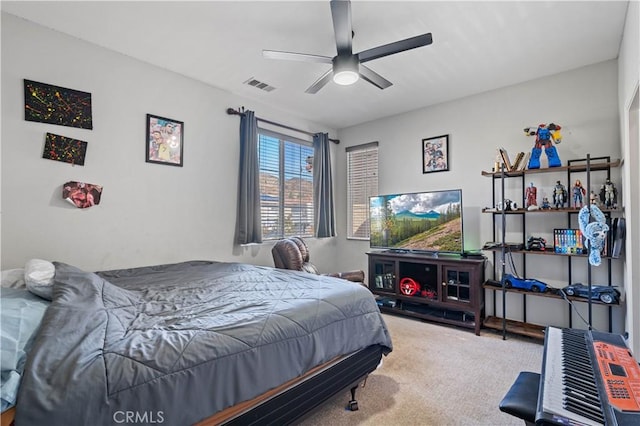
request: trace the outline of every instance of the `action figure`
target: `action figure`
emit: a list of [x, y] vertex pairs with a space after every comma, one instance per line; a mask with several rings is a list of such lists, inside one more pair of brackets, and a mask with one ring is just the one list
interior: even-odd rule
[[557, 181], [554, 190], [554, 205], [556, 209], [563, 208], [566, 202], [567, 196], [567, 192], [565, 186], [559, 181]]
[[530, 127], [524, 129], [525, 134], [528, 136], [536, 136], [536, 140], [528, 165], [529, 169], [540, 169], [540, 159], [543, 146], [545, 149], [545, 153], [547, 157], [549, 167], [559, 167], [562, 165], [557, 152], [556, 148], [553, 143], [559, 144], [562, 139], [560, 132], [561, 126], [551, 123], [549, 125], [541, 124], [536, 128]]
[[548, 198], [547, 197], [543, 197], [541, 209], [551, 209], [551, 206]]
[[599, 205], [599, 199], [597, 195], [596, 195], [594, 191], [591, 191], [590, 194], [590, 204], [595, 205]]
[[607, 208], [617, 208], [617, 190], [612, 182], [607, 178], [605, 182], [601, 187], [600, 196], [600, 200], [603, 206]]
[[580, 180], [579, 179], [575, 181], [575, 183], [573, 187], [573, 198], [574, 206], [575, 208], [579, 208], [583, 207], [584, 202], [583, 201], [586, 194], [586, 190], [585, 189], [582, 185]]
[[526, 208], [528, 208], [531, 206], [537, 206], [537, 189], [534, 185], [532, 181], [529, 187], [525, 188]]

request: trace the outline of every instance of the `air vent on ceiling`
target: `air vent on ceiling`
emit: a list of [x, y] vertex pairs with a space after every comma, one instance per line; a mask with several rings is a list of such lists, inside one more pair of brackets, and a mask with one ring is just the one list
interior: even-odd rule
[[267, 92], [271, 92], [272, 91], [276, 88], [268, 84], [255, 79], [252, 76], [251, 78], [247, 80], [242, 84], [246, 84], [257, 88]]

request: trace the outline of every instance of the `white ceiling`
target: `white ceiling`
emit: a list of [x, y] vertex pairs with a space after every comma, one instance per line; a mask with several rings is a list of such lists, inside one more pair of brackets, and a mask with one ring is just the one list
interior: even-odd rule
[[[394, 84], [383, 91], [362, 80], [351, 86], [339, 86], [331, 82], [316, 94], [306, 94], [305, 90], [331, 65], [264, 59], [262, 49], [290, 51], [334, 57], [336, 53], [329, 1], [305, 1], [87, 2], [21, 2], [1, 1], [1, 10], [242, 96], [273, 105], [290, 113], [337, 129], [608, 60], [618, 58], [628, 1], [473, 1], [356, 1], [352, 1], [353, 48], [356, 52], [428, 32], [433, 34], [433, 44], [368, 62], [369, 67]], [[242, 83], [252, 77], [276, 87], [273, 92], [265, 92]]]

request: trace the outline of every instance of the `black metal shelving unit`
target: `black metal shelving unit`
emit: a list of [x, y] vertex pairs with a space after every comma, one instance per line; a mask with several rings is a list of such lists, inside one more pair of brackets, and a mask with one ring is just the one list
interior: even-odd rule
[[[576, 222], [579, 209], [569, 208], [530, 211], [523, 208], [512, 211], [499, 210], [492, 208], [484, 208], [483, 212], [493, 214], [493, 237], [497, 241], [497, 225], [498, 219], [502, 222], [500, 240], [501, 246], [489, 250], [493, 257], [493, 278], [485, 283], [484, 288], [492, 291], [493, 312], [496, 313], [498, 291], [502, 290], [502, 317], [488, 316], [484, 321], [484, 327], [501, 330], [504, 340], [508, 332], [535, 337], [543, 338], [546, 325], [533, 324], [527, 323], [527, 297], [555, 297], [547, 294], [506, 289], [503, 282], [497, 279], [498, 271], [504, 277], [506, 266], [506, 256], [508, 251], [522, 256], [522, 275], [527, 278], [527, 256], [550, 255], [567, 257], [568, 281], [572, 284], [573, 258], [586, 258], [580, 260], [587, 263], [589, 293], [592, 285], [591, 274], [591, 266], [587, 260], [588, 255], [569, 255], [550, 252], [538, 252], [521, 249], [510, 249], [505, 242], [505, 235], [508, 219], [517, 216], [521, 219], [522, 238], [521, 245], [525, 246], [527, 233], [526, 224], [528, 215], [545, 214], [567, 214], [567, 227]], [[586, 158], [569, 160], [567, 166], [515, 171], [507, 171], [502, 167], [499, 171], [487, 172], [481, 174], [492, 179], [492, 199], [494, 207], [505, 199], [505, 180], [512, 178], [520, 179], [522, 194], [522, 202], [521, 206], [525, 206], [525, 177], [540, 173], [557, 173], [566, 172], [567, 189], [571, 185], [573, 173], [586, 172], [587, 178], [586, 189], [591, 188], [591, 173], [595, 171], [606, 171], [606, 178], [611, 179], [611, 169], [620, 165], [620, 160], [611, 161], [610, 157], [592, 157], [588, 154]], [[522, 321], [509, 320], [506, 315], [506, 293], [520, 293], [522, 297]], [[590, 299], [569, 297], [570, 301], [588, 303], [588, 317], [589, 329], [592, 324], [592, 303], [601, 304]], [[612, 257], [602, 256], [607, 268], [607, 283], [612, 286]], [[618, 305], [609, 305], [608, 310], [609, 333], [612, 331], [613, 309]], [[600, 208], [610, 224], [612, 212], [622, 211]], [[568, 306], [569, 327], [573, 327], [572, 306]], [[499, 180], [501, 192], [497, 194], [496, 187]], [[589, 205], [589, 193], [586, 194], [585, 203]]]

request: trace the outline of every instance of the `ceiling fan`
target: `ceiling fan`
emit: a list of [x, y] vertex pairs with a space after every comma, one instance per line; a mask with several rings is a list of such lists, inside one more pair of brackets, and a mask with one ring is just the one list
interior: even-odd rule
[[331, 0], [330, 4], [337, 50], [337, 55], [332, 58], [318, 55], [269, 50], [262, 50], [265, 58], [332, 64], [332, 68], [326, 72], [306, 90], [306, 93], [315, 94], [331, 80], [341, 85], [349, 85], [355, 83], [360, 77], [379, 88], [384, 89], [392, 85], [392, 83], [363, 64], [369, 61], [419, 47], [426, 46], [432, 43], [432, 34], [428, 33], [362, 51], [354, 54], [352, 50], [353, 30], [352, 32], [351, 3], [347, 0]]

